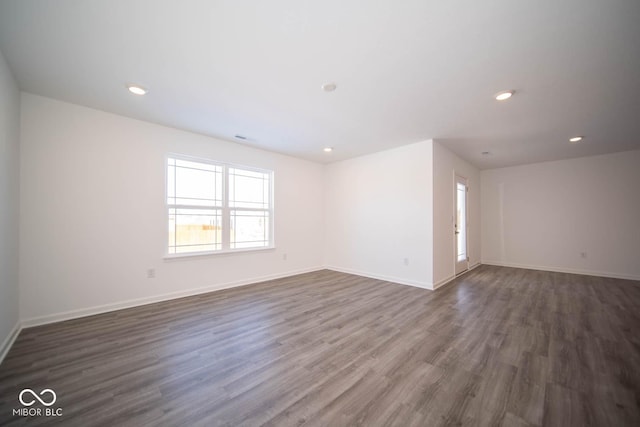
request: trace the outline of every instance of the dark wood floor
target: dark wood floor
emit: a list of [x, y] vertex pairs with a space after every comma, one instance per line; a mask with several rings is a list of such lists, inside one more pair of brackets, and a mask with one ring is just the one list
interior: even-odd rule
[[[322, 271], [274, 281], [23, 330], [0, 368], [0, 424], [87, 426], [308, 425], [381, 425], [416, 426], [459, 425], [640, 426], [640, 282], [497, 267], [483, 266], [435, 292], [329, 271]], [[21, 407], [17, 396], [23, 388], [55, 390], [63, 416], [55, 418], [24, 418], [12, 415], [12, 409]]]

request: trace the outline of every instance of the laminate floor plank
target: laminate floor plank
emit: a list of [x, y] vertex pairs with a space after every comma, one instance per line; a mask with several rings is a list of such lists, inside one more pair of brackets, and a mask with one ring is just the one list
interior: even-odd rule
[[[640, 426], [640, 282], [483, 265], [435, 292], [326, 270], [22, 330], [0, 367], [0, 425], [129, 426], [440, 426], [451, 425], [496, 426]], [[17, 395], [24, 389], [54, 389], [61, 417], [15, 417], [11, 410], [22, 408]]]

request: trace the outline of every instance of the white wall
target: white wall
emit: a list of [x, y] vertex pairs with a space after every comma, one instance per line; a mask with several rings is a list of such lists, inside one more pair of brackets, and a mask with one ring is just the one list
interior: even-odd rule
[[[18, 319], [18, 292], [21, 318], [29, 325], [280, 276], [326, 267], [426, 288], [438, 287], [454, 275], [453, 204], [454, 172], [468, 177], [470, 189], [470, 264], [487, 263], [640, 278], [640, 192], [635, 188], [640, 181], [640, 151], [485, 171], [481, 172], [434, 141], [426, 141], [324, 166], [310, 162], [24, 93], [21, 100], [6, 67], [2, 62], [0, 125], [2, 130], [1, 259], [0, 339], [8, 335]], [[165, 249], [164, 164], [166, 152], [175, 152], [275, 170], [276, 250], [172, 260], [163, 259]], [[20, 287], [18, 291], [17, 209], [20, 204]], [[156, 269], [156, 279], [146, 278], [148, 268]], [[20, 197], [17, 190], [18, 157], [20, 164]], [[18, 120], [21, 124], [20, 150], [18, 154]]]
[[[485, 263], [617, 277], [640, 279], [640, 150], [613, 154], [482, 171], [482, 258]], [[581, 257], [582, 252], [586, 252], [586, 258]]]
[[325, 264], [332, 269], [429, 288], [432, 284], [432, 248], [431, 244], [432, 206], [432, 155], [431, 140], [327, 165], [325, 183]]
[[[21, 125], [21, 231], [20, 235], [21, 315], [28, 325], [157, 299], [163, 296], [187, 294], [196, 289], [205, 288], [211, 290], [233, 284], [244, 283], [321, 268], [323, 213], [323, 166], [318, 164], [54, 100], [23, 93]], [[164, 261], [166, 220], [164, 203], [165, 185], [165, 156], [168, 151], [275, 170], [275, 250]], [[156, 268], [156, 279], [147, 279], [148, 268]]]
[[468, 245], [469, 265], [471, 269], [481, 262], [481, 252], [481, 225], [480, 218], [481, 214], [480, 201], [481, 196], [480, 171], [445, 148], [434, 140], [433, 147], [433, 267], [433, 284], [437, 287], [451, 280], [455, 275], [455, 238], [454, 230], [455, 222], [454, 187], [456, 174], [467, 178], [469, 190], [468, 199]]
[[0, 360], [10, 341], [12, 332], [18, 323], [19, 317], [19, 272], [18, 268], [19, 240], [19, 132], [20, 98], [19, 91], [8, 66], [1, 52], [0, 54]]

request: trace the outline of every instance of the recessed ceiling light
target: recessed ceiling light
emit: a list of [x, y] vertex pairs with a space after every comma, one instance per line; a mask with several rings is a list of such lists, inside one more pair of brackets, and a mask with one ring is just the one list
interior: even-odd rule
[[581, 142], [584, 138], [583, 136], [576, 136], [569, 139], [570, 142], [575, 143]]
[[137, 95], [145, 95], [148, 91], [147, 89], [142, 87], [138, 85], [129, 84], [127, 87], [130, 92]]
[[333, 151], [333, 148], [331, 147], [325, 147], [323, 150], [323, 151], [328, 153]]
[[515, 92], [516, 91], [510, 90], [506, 91], [502, 91], [498, 93], [495, 95], [495, 99], [499, 101], [503, 101], [508, 99], [512, 97]]
[[337, 86], [335, 83], [327, 83], [323, 85], [322, 84], [322, 89], [326, 92], [332, 92], [336, 90]]

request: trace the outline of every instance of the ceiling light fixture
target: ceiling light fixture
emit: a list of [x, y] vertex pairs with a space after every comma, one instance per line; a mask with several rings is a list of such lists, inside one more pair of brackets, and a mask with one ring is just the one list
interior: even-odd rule
[[326, 92], [332, 92], [336, 90], [337, 86], [335, 83], [327, 83], [323, 85], [322, 84], [322, 89]]
[[333, 148], [331, 147], [325, 147], [323, 150], [323, 151], [328, 153], [333, 151]]
[[503, 101], [508, 99], [512, 97], [514, 95], [515, 91], [513, 90], [506, 90], [508, 91], [503, 91], [498, 93], [495, 95], [495, 99], [499, 101]]
[[138, 85], [130, 84], [128, 86], [127, 84], [127, 89], [132, 93], [138, 95], [145, 95], [148, 91], [147, 89]]
[[584, 138], [583, 136], [574, 136], [576, 137], [571, 137], [569, 140], [570, 142], [575, 143], [581, 142]]

